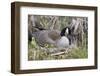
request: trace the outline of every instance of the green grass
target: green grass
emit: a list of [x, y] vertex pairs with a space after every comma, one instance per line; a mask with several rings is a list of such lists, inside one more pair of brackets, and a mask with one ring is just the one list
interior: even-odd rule
[[34, 37], [32, 41], [32, 42], [28, 44], [28, 60], [48, 60], [61, 59], [77, 59], [88, 58], [88, 52], [86, 47], [85, 46], [76, 48], [70, 49], [71, 51], [68, 52], [60, 55], [53, 56], [49, 53], [46, 51], [44, 50], [47, 50], [46, 48], [48, 48], [49, 49], [51, 46], [45, 46], [47, 47], [45, 48], [46, 49], [41, 49], [37, 44], [35, 41]]

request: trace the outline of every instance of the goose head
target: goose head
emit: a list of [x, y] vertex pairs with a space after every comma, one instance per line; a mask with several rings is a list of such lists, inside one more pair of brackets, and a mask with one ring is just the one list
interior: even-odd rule
[[66, 27], [62, 29], [60, 35], [63, 36], [67, 36], [71, 34], [71, 29], [68, 27]]

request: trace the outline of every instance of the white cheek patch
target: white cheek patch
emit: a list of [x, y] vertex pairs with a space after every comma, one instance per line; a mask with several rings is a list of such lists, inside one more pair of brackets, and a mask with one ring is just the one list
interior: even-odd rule
[[66, 34], [70, 33], [68, 31], [68, 27], [66, 30]]

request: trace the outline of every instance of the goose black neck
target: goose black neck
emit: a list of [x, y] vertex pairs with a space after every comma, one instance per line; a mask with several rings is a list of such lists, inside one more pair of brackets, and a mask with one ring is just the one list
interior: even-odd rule
[[62, 30], [60, 34], [61, 36], [65, 36], [65, 34], [66, 28], [62, 29]]

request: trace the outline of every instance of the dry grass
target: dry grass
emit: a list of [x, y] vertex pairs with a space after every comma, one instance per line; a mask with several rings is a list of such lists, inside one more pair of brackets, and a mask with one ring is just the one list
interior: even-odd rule
[[[71, 51], [68, 52], [60, 55], [52, 55], [46, 50], [50, 48], [50, 46], [46, 47], [46, 48], [42, 49], [37, 45], [34, 39], [32, 40], [32, 43], [29, 43], [29, 46], [28, 46], [28, 60], [81, 59], [81, 58], [87, 58], [88, 57], [88, 51], [87, 51], [87, 48], [84, 46], [83, 47], [79, 47], [79, 48], [73, 48], [73, 49], [70, 49]], [[47, 49], [46, 49], [47, 48]]]

